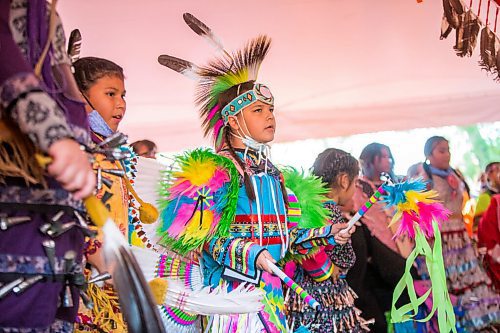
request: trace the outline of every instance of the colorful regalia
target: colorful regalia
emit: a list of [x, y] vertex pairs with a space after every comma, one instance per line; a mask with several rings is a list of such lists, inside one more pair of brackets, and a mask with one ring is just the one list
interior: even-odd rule
[[[438, 193], [439, 198], [451, 213], [449, 220], [441, 225], [442, 243], [442, 251], [444, 259], [448, 289], [451, 295], [456, 298], [457, 317], [458, 327], [467, 332], [474, 332], [482, 329], [491, 330], [492, 326], [500, 322], [500, 295], [494, 291], [493, 284], [481, 265], [479, 258], [466, 230], [462, 214], [463, 194], [465, 190], [465, 184], [455, 173], [451, 168], [446, 171], [430, 168], [432, 188]], [[427, 267], [421, 260], [419, 267], [419, 272], [423, 279], [429, 279]]]
[[[35, 152], [46, 153], [52, 143], [65, 138], [72, 138], [82, 144], [89, 144], [87, 117], [82, 103], [70, 96], [67, 85], [60, 85], [56, 79], [63, 77], [65, 82], [70, 82], [70, 62], [66, 54], [64, 32], [53, 3], [51, 9], [45, 0], [36, 1], [15, 0], [0, 2], [0, 332], [71, 332], [78, 306], [79, 288], [83, 288], [82, 259], [84, 240], [83, 228], [75, 227], [70, 223], [86, 216], [81, 201], [77, 201], [52, 178], [45, 175], [35, 159]], [[44, 55], [44, 46], [49, 51]], [[60, 76], [52, 76], [56, 71]]]
[[[358, 297], [349, 286], [345, 277], [347, 272], [357, 259], [350, 242], [343, 245], [331, 246], [326, 246], [312, 256], [301, 261], [295, 273], [295, 280], [314, 297], [322, 303], [319, 312], [305, 305], [294, 294], [289, 307], [291, 312], [290, 316], [294, 325], [294, 329], [304, 326], [308, 327], [310, 332], [365, 332], [369, 330], [364, 319], [360, 317], [359, 310], [354, 307], [354, 300]], [[333, 224], [347, 222], [339, 208], [333, 201], [327, 201], [323, 203], [329, 212], [328, 220]]]
[[[75, 326], [75, 332], [104, 332], [108, 331], [117, 332], [126, 332], [126, 325], [123, 320], [118, 301], [118, 295], [116, 291], [111, 285], [102, 282], [98, 284], [90, 284], [88, 289], [89, 295], [93, 302], [91, 310], [81, 303]], [[100, 177], [106, 177], [109, 186], [105, 186], [101, 178], [96, 197], [101, 200], [109, 211], [113, 220], [122, 234], [128, 235], [129, 225], [129, 198], [124, 177], [111, 174], [109, 170], [116, 171], [124, 171], [124, 163], [117, 161], [111, 161], [101, 154], [95, 155], [94, 169], [108, 170], [105, 174], [101, 173]], [[94, 144], [101, 144], [112, 132], [97, 112], [93, 111], [90, 122], [92, 140]], [[100, 249], [102, 248], [103, 238], [101, 230], [96, 238], [87, 239], [85, 252], [86, 256], [100, 255]], [[85, 272], [87, 280], [104, 272], [100, 272], [88, 263]], [[131, 150], [127, 150], [127, 155], [131, 156]]]
[[[264, 85], [255, 83], [259, 67], [270, 46], [270, 39], [265, 36], [261, 36], [248, 43], [244, 49], [231, 55], [227, 52], [204, 67], [199, 67], [187, 61], [165, 55], [159, 57], [159, 63], [198, 80], [197, 99], [206, 135], [212, 135], [217, 154], [209, 150], [198, 149], [177, 157], [177, 167], [164, 178], [170, 180], [162, 184], [162, 224], [158, 231], [161, 237], [160, 244], [181, 254], [193, 252], [199, 253], [204, 277], [204, 284], [213, 288], [221, 286], [230, 290], [244, 283], [251, 283], [264, 292], [263, 309], [257, 313], [210, 316], [208, 324], [212, 332], [287, 332], [282, 283], [278, 277], [260, 270], [256, 266], [257, 257], [266, 249], [277, 262], [288, 254], [305, 256], [319, 245], [336, 245], [329, 226], [311, 229], [291, 228], [288, 222], [287, 203], [281, 173], [269, 160], [265, 152], [267, 146], [247, 136], [244, 141], [246, 149], [232, 149], [227, 136], [228, 117], [237, 115], [244, 108], [258, 101], [272, 105], [274, 100], [270, 90]], [[229, 89], [243, 83], [252, 83], [253, 89], [243, 91], [225, 106], [219, 103], [219, 96]], [[212, 40], [217, 40], [210, 29], [191, 15], [185, 14], [184, 19], [196, 32]], [[255, 195], [255, 200], [250, 199], [247, 190], [251, 190]]]

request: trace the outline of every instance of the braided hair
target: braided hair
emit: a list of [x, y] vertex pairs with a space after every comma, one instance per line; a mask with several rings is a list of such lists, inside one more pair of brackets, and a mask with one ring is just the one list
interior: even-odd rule
[[360, 170], [358, 160], [350, 154], [342, 150], [334, 148], [329, 148], [319, 154], [314, 163], [312, 169], [313, 174], [321, 178], [323, 182], [327, 184], [331, 188], [339, 188], [339, 178], [342, 174], [346, 174], [349, 178], [349, 186], [359, 173]]
[[94, 57], [82, 57], [73, 64], [75, 72], [74, 76], [80, 91], [85, 93], [100, 79], [105, 76], [116, 76], [121, 79], [124, 80], [123, 68], [111, 61], [106, 59]]

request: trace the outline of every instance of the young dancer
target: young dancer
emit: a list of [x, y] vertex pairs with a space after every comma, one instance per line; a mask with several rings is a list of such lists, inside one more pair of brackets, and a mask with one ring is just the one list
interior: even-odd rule
[[[320, 301], [322, 306], [319, 312], [308, 306], [303, 306], [300, 299], [296, 296], [292, 298], [292, 302], [289, 306], [295, 330], [302, 325], [307, 326], [310, 332], [361, 332], [369, 330], [364, 319], [359, 316], [359, 312], [354, 306], [354, 300], [357, 296], [349, 286], [345, 278], [347, 272], [357, 259], [350, 242], [342, 245], [324, 247], [311, 257], [303, 260], [296, 271], [297, 281], [303, 288]], [[329, 221], [333, 224], [346, 222], [339, 207], [348, 205], [354, 195], [355, 187], [359, 171], [358, 161], [350, 154], [336, 148], [330, 148], [319, 154], [312, 168], [313, 174], [320, 178], [328, 189], [328, 200], [323, 203], [329, 212]]]
[[[98, 144], [117, 132], [118, 127], [126, 112], [125, 91], [123, 68], [106, 59], [91, 57], [84, 57], [74, 62], [75, 78], [82, 95], [86, 100], [92, 139], [94, 143]], [[95, 303], [92, 311], [81, 305], [75, 329], [80, 332], [91, 331], [104, 331], [123, 332], [127, 330], [120, 312], [118, 301], [118, 295], [108, 280], [101, 288], [94, 284], [89, 286], [89, 293]], [[107, 206], [115, 223], [124, 235], [128, 235], [129, 197], [123, 177], [108, 172], [124, 172], [125, 166], [119, 161], [111, 162], [99, 154], [94, 157], [96, 161], [94, 167], [109, 171], [100, 174], [109, 180], [110, 187], [103, 184], [98, 184], [99, 191], [96, 196]], [[89, 277], [106, 271], [101, 251], [102, 243], [102, 235], [87, 243], [86, 254], [89, 267], [85, 274]]]
[[257, 72], [270, 47], [270, 39], [265, 35], [250, 41], [243, 49], [231, 55], [227, 52], [204, 67], [196, 68], [189, 62], [168, 56], [160, 56], [159, 61], [168, 67], [184, 74], [193, 69], [198, 80], [197, 99], [203, 124], [205, 135], [211, 134], [217, 154], [201, 149], [190, 152], [178, 158], [179, 169], [171, 174], [171, 180], [164, 188], [163, 226], [158, 230], [162, 236], [161, 244], [180, 253], [200, 251], [204, 273], [205, 285], [214, 287], [222, 285], [230, 290], [245, 282], [254, 284], [264, 291], [263, 311], [253, 314], [211, 317], [209, 324], [213, 332], [286, 332], [283, 292], [280, 279], [273, 274], [268, 262], [277, 262], [289, 252], [307, 254], [314, 247], [321, 245], [345, 243], [350, 236], [337, 234], [346, 224], [333, 225], [309, 230], [291, 229], [288, 224], [285, 185], [279, 171], [269, 160], [268, 145], [274, 138], [276, 123], [274, 112], [274, 98], [267, 86], [256, 82]]
[[[441, 229], [443, 254], [449, 293], [458, 297], [459, 303], [464, 310], [457, 320], [466, 332], [495, 331], [494, 325], [498, 324], [500, 320], [500, 297], [493, 289], [492, 282], [484, 271], [479, 262], [466, 229], [462, 213], [463, 197], [468, 188], [460, 173], [450, 166], [450, 153], [448, 140], [440, 136], [433, 136], [426, 141], [424, 149], [426, 160], [423, 166], [424, 172], [423, 176], [432, 188], [438, 192], [439, 198], [452, 214], [447, 222], [442, 224]], [[426, 266], [422, 264], [419, 268], [419, 272], [424, 279], [428, 279]]]

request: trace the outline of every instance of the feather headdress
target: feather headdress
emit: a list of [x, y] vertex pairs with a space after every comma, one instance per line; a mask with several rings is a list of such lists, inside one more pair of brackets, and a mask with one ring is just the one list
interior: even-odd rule
[[[212, 135], [215, 148], [218, 150], [224, 145], [223, 130], [226, 120], [222, 112], [223, 108], [218, 101], [221, 95], [232, 87], [247, 82], [255, 83], [260, 66], [268, 52], [271, 42], [268, 36], [262, 35], [249, 41], [243, 48], [231, 54], [225, 50], [220, 40], [207, 25], [189, 13], [184, 13], [184, 20], [193, 31], [205, 39], [219, 51], [223, 53], [209, 61], [207, 65], [198, 67], [189, 61], [162, 54], [158, 59], [159, 63], [175, 71], [198, 81], [195, 102], [199, 108], [199, 112], [205, 137]], [[258, 93], [250, 98], [263, 100], [269, 104], [273, 103], [272, 96], [267, 87], [262, 87], [263, 94]], [[236, 110], [230, 115], [234, 115], [240, 110]]]
[[218, 103], [220, 95], [232, 87], [250, 81], [256, 81], [261, 64], [268, 52], [271, 41], [269, 37], [262, 35], [248, 42], [242, 50], [237, 51], [230, 57], [225, 54], [221, 57], [212, 60], [207, 66], [201, 67], [199, 72], [200, 80], [196, 90], [196, 102], [199, 107], [200, 116], [203, 120], [203, 126], [205, 137], [212, 133], [216, 149], [221, 146], [223, 138], [222, 129], [224, 123], [221, 106]]

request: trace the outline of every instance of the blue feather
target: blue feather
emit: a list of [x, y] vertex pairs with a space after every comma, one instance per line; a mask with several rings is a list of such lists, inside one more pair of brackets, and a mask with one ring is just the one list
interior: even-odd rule
[[383, 188], [386, 193], [383, 197], [381, 201], [386, 203], [386, 207], [389, 208], [397, 205], [406, 202], [406, 192], [409, 191], [423, 192], [426, 188], [426, 184], [421, 177], [414, 179], [409, 179], [399, 183], [393, 184], [384, 184]]

